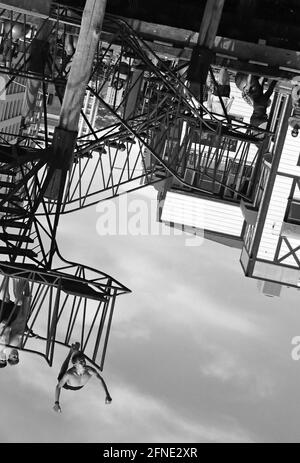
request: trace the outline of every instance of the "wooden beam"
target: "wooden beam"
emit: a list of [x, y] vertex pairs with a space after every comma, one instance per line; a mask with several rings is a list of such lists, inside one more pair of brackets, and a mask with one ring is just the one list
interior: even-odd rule
[[214, 42], [219, 25], [222, 14], [224, 3], [225, 0], [206, 0], [206, 4], [204, 12], [198, 37], [197, 45], [193, 49], [187, 72], [187, 79], [190, 83], [190, 89], [193, 94], [202, 101], [203, 95], [203, 85], [206, 81], [210, 66], [213, 62], [214, 56], [213, 48]]
[[[243, 72], [278, 80], [291, 80], [295, 74], [299, 76], [300, 70], [282, 67], [270, 66], [263, 63], [260, 64], [253, 62], [255, 60], [248, 61], [236, 59], [234, 55], [221, 52], [216, 52], [216, 56], [213, 65], [220, 66], [226, 66], [229, 70], [238, 72], [239, 71], [245, 71]], [[165, 59], [179, 59], [188, 62], [191, 56], [192, 50], [188, 48], [184, 49], [156, 43], [155, 42], [145, 41], [157, 55], [162, 57]]]
[[156, 40], [162, 40], [175, 45], [189, 46], [196, 45], [198, 40], [198, 33], [190, 30], [168, 26], [160, 24], [143, 21], [136, 19], [122, 17], [115, 16], [127, 22], [141, 37], [145, 39]]
[[54, 172], [50, 183], [45, 194], [45, 196], [51, 199], [61, 200], [62, 196], [66, 173], [73, 163], [73, 154], [78, 131], [78, 125], [88, 83], [91, 75], [94, 59], [100, 36], [106, 4], [106, 0], [86, 0], [86, 4], [83, 13], [79, 37], [75, 52], [72, 59], [72, 63], [62, 103], [59, 120], [59, 124], [54, 133], [52, 146], [53, 154], [51, 165]]
[[216, 65], [226, 67], [230, 70], [237, 72], [243, 72], [247, 74], [251, 74], [276, 80], [291, 80], [295, 73], [291, 70], [286, 70], [270, 66], [266, 66], [257, 64], [250, 62], [246, 62], [229, 58], [225, 58], [221, 56], [217, 56], [215, 62]]
[[[243, 65], [246, 72], [251, 72], [258, 75], [281, 79], [289, 79], [294, 75], [299, 75], [300, 71], [300, 51], [290, 50], [247, 42], [216, 36], [214, 42], [213, 50], [216, 54], [216, 64], [220, 65], [222, 59], [228, 58], [230, 61], [228, 65], [232, 70], [243, 70]], [[179, 58], [183, 60], [189, 61], [191, 56], [192, 49], [197, 45], [199, 34], [193, 31], [131, 19], [125, 19], [129, 24], [146, 42], [156, 53], [171, 58]], [[111, 39], [111, 34], [104, 32], [103, 38]]]
[[264, 45], [225, 38], [220, 37], [216, 37], [214, 45], [214, 50], [218, 53], [225, 53], [242, 61], [255, 61], [263, 63], [273, 67], [286, 67], [300, 70], [300, 52], [292, 50], [288, 50], [280, 48]]
[[43, 18], [47, 18], [50, 14], [51, 0], [7, 0], [4, 2], [0, 2], [0, 9], [5, 9], [12, 10], [19, 13], [26, 14]]
[[80, 112], [83, 105], [86, 89], [88, 83], [90, 78], [94, 59], [97, 47], [100, 37], [106, 4], [106, 0], [87, 0], [85, 8], [83, 13], [79, 37], [75, 53], [72, 59], [72, 63], [68, 79], [62, 104], [59, 122], [59, 127], [66, 130], [77, 131], [80, 116]]
[[[213, 50], [217, 53], [225, 53], [238, 59], [248, 61], [249, 59], [263, 62], [274, 67], [288, 67], [300, 70], [300, 51], [291, 50], [254, 43], [246, 42], [219, 36], [216, 36], [214, 41]], [[199, 34], [194, 31], [151, 23], [133, 19], [126, 19], [129, 25], [146, 40], [151, 41], [159, 41], [179, 49], [182, 48], [183, 54], [186, 50], [190, 50], [197, 44]]]
[[198, 39], [198, 45], [212, 49], [214, 45], [214, 41], [218, 30], [223, 10], [224, 2], [226, 0], [207, 0], [205, 9], [200, 28]]

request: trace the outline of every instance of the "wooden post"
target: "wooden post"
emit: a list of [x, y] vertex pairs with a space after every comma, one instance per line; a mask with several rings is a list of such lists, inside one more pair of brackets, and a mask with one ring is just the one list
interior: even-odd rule
[[94, 59], [100, 36], [106, 5], [106, 0], [86, 0], [85, 7], [83, 13], [79, 37], [73, 59], [64, 95], [60, 114], [59, 125], [55, 128], [48, 166], [49, 170], [44, 182], [45, 190], [44, 196], [56, 202], [55, 216], [52, 226], [50, 249], [48, 253], [47, 262], [47, 267], [51, 269], [53, 257], [56, 251], [56, 236], [60, 215], [63, 199], [64, 189], [68, 172], [73, 163], [74, 151], [78, 130], [78, 125], [81, 111], [84, 101], [87, 85], [91, 76]]
[[80, 115], [80, 111], [83, 105], [86, 88], [90, 78], [93, 62], [100, 36], [106, 5], [106, 0], [86, 0], [86, 4], [83, 13], [79, 37], [72, 63], [62, 104], [59, 123], [59, 127], [66, 130], [77, 131]]
[[202, 93], [203, 85], [206, 81], [209, 68], [210, 65], [213, 60], [214, 54], [212, 50], [222, 14], [224, 4], [225, 0], [207, 0], [205, 9], [199, 33], [197, 45], [193, 49], [187, 76], [188, 80], [191, 84], [190, 88], [194, 95], [202, 100]]
[[224, 4], [225, 0], [207, 0], [205, 9], [199, 33], [198, 40], [198, 45], [211, 49], [212, 49], [214, 45], [214, 41], [217, 34], [218, 29], [222, 14]]
[[80, 115], [84, 100], [87, 85], [91, 75], [94, 59], [100, 36], [106, 5], [106, 0], [86, 0], [86, 4], [83, 13], [78, 41], [75, 53], [73, 57], [70, 71], [62, 103], [58, 127], [56, 127], [53, 138], [52, 155], [51, 164], [54, 169], [54, 173], [46, 191], [45, 196], [51, 199], [57, 200], [61, 190], [61, 183], [65, 173], [72, 165], [74, 149], [77, 136], [78, 126]]

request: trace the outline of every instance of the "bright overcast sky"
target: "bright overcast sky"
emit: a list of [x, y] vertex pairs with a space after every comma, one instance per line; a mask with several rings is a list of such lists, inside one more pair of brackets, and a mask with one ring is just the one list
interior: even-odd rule
[[[37, 356], [22, 352], [20, 365], [0, 370], [1, 382], [1, 407], [0, 442], [7, 442], [224, 442], [299, 441], [300, 362], [291, 359], [291, 339], [300, 333], [299, 292], [293, 289], [284, 289], [281, 298], [268, 298], [258, 293], [256, 281], [244, 277], [239, 261], [239, 251], [206, 241], [199, 247], [185, 247], [185, 237], [145, 236], [97, 236], [96, 223], [99, 213], [93, 208], [63, 218], [60, 225], [60, 248], [64, 256], [107, 272], [132, 289], [133, 293], [121, 297], [117, 301], [104, 372], [113, 400], [111, 405], [104, 405], [104, 393], [94, 377], [83, 390], [76, 392], [62, 390], [61, 399], [62, 415], [52, 411], [57, 372], [67, 351], [58, 346], [53, 369]], [[132, 198], [139, 198], [139, 194], [133, 194]]]

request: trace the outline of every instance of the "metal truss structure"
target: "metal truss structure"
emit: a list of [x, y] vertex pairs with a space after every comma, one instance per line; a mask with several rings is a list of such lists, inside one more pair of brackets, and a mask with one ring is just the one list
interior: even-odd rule
[[[131, 291], [109, 275], [86, 266], [67, 261], [58, 255], [57, 264], [51, 271], [46, 271], [32, 264], [1, 262], [0, 267], [1, 274], [11, 280], [15, 279], [29, 284], [31, 301], [27, 317], [27, 328], [24, 332], [18, 349], [23, 350], [41, 355], [51, 367], [53, 360], [55, 343], [71, 346], [74, 342], [79, 341], [81, 349], [92, 364], [102, 370], [104, 363], [116, 297]], [[3, 310], [3, 304], [0, 304], [0, 318]], [[32, 338], [33, 330], [35, 334]]]
[[[0, 94], [7, 93], [13, 84], [26, 85], [21, 125], [17, 133], [0, 132], [0, 240], [0, 254], [9, 260], [0, 264], [2, 274], [27, 279], [32, 285], [32, 303], [29, 323], [35, 324], [43, 310], [39, 300], [47, 301], [48, 324], [41, 337], [46, 339], [44, 358], [52, 364], [54, 340], [60, 330], [65, 335], [57, 339], [68, 346], [74, 339], [73, 333], [78, 321], [82, 329], [80, 335], [82, 348], [88, 351], [90, 335], [85, 333], [86, 303], [90, 300], [95, 300], [98, 306], [91, 330], [96, 330], [94, 346], [88, 357], [97, 365], [99, 342], [108, 315], [107, 330], [99, 366], [102, 370], [115, 296], [130, 291], [107, 276], [103, 276], [106, 282], [87, 279], [83, 266], [73, 264], [69, 267], [53, 270], [59, 252], [56, 237], [60, 215], [81, 209], [108, 198], [168, 179], [186, 190], [209, 197], [216, 197], [235, 202], [254, 199], [263, 156], [272, 133], [230, 118], [225, 109], [222, 115], [213, 114], [194, 96], [184, 76], [181, 63], [163, 61], [123, 20], [106, 15], [87, 91], [87, 109], [83, 108], [81, 114], [84, 128], [76, 139], [70, 169], [62, 169], [57, 180], [56, 195], [52, 193], [53, 179], [58, 164], [52, 160], [56, 141], [49, 119], [51, 108], [49, 97], [51, 84], [55, 89], [55, 95], [62, 101], [80, 27], [81, 11], [53, 4], [50, 18], [42, 19], [8, 10], [0, 11], [2, 62], [0, 66], [0, 74], [8, 76]], [[89, 98], [97, 111], [96, 125], [91, 123], [88, 112]], [[29, 341], [25, 336], [22, 347], [26, 348]], [[63, 319], [66, 324], [65, 331], [61, 328]], [[211, 69], [212, 80], [215, 70]]]
[[[248, 200], [252, 197], [263, 145], [270, 134], [229, 118], [226, 112], [220, 117], [209, 112], [201, 102], [196, 101], [183, 79], [177, 63], [166, 64], [142, 41], [124, 21], [109, 17], [104, 22], [104, 38], [99, 45], [88, 89], [98, 108], [98, 130], [94, 129], [82, 110], [82, 117], [86, 124], [86, 131], [77, 138], [72, 165], [62, 181], [58, 197], [53, 197], [49, 191], [54, 168], [51, 162], [53, 145], [48, 128], [47, 83], [53, 82], [58, 96], [61, 100], [68, 72], [68, 65], [72, 59], [69, 44], [76, 42], [77, 21], [57, 7], [57, 18], [42, 21], [34, 36], [27, 39], [26, 30], [34, 27], [32, 19], [15, 14], [2, 12], [4, 18], [4, 42], [11, 50], [13, 33], [17, 24], [24, 32], [17, 56], [4, 63], [0, 68], [11, 76], [6, 85], [7, 89], [20, 76], [27, 78], [28, 83], [25, 94], [28, 110], [18, 134], [2, 134], [3, 142], [0, 147], [1, 162], [2, 194], [0, 209], [4, 214], [0, 221], [2, 228], [2, 238], [6, 245], [0, 252], [9, 255], [10, 261], [15, 261], [17, 255], [50, 269], [56, 246], [55, 237], [60, 214], [76, 210], [142, 186], [151, 184], [168, 177], [192, 191], [238, 201], [241, 197]], [[37, 104], [37, 93], [31, 84], [41, 80], [42, 84], [40, 111], [45, 128], [43, 137], [39, 133], [39, 123], [30, 124], [32, 111], [31, 99]], [[38, 70], [35, 62], [38, 44], [39, 48]]]

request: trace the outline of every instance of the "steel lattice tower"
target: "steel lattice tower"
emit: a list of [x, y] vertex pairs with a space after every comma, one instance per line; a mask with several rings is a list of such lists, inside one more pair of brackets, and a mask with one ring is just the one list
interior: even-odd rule
[[[3, 60], [0, 66], [0, 74], [6, 77], [1, 93], [5, 95], [13, 85], [25, 85], [21, 124], [16, 132], [0, 133], [0, 223], [1, 255], [0, 270], [5, 276], [25, 279], [31, 284], [33, 300], [28, 324], [33, 327], [42, 314], [42, 306], [47, 307], [47, 322], [41, 336], [46, 340], [44, 356], [52, 364], [55, 340], [67, 345], [73, 342], [76, 324], [80, 325], [81, 345], [91, 360], [102, 369], [105, 355], [115, 296], [130, 291], [109, 276], [78, 264], [66, 263], [60, 253], [55, 239], [60, 215], [70, 213], [124, 193], [163, 181], [166, 188], [175, 181], [189, 192], [232, 202], [246, 201], [251, 202], [255, 195], [263, 154], [267, 151], [271, 133], [231, 119], [225, 111], [223, 116], [212, 114], [192, 91], [180, 62], [164, 62], [134, 30], [123, 20], [106, 14], [87, 89], [87, 106], [81, 110], [82, 132], [75, 138], [71, 136], [67, 144], [68, 158], [54, 156], [61, 134], [50, 130], [50, 114], [49, 87], [54, 88], [57, 98], [62, 102], [80, 31], [81, 11], [52, 3], [50, 15], [44, 19], [10, 10], [1, 10], [0, 18], [2, 24], [1, 43]], [[90, 333], [86, 329], [87, 304], [92, 301], [95, 316]], [[97, 110], [96, 124], [91, 123], [89, 110], [89, 97]], [[215, 78], [216, 69], [209, 66], [211, 79]], [[63, 262], [59, 267], [54, 264], [54, 256]], [[28, 340], [25, 335], [22, 347], [26, 348]], [[104, 342], [99, 357], [100, 340]]]

